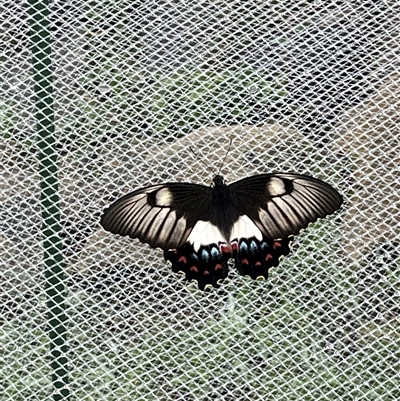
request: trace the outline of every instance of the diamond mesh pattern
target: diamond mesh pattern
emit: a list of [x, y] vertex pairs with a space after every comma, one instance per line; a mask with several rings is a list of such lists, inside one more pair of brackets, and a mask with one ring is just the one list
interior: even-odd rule
[[[54, 91], [57, 148], [67, 294], [68, 366], [72, 400], [396, 400], [400, 398], [399, 360], [400, 144], [399, 3], [395, 1], [166, 1], [51, 1]], [[138, 242], [103, 232], [98, 224], [100, 213], [111, 201], [136, 188], [165, 181], [187, 181], [208, 184], [223, 160], [231, 138], [234, 142], [221, 171], [228, 182], [258, 173], [282, 171], [310, 174], [333, 184], [347, 199], [339, 214], [311, 226], [296, 239], [292, 254], [273, 270], [267, 282], [252, 282], [232, 272], [220, 289], [202, 293], [169, 270], [160, 252]], [[52, 394], [41, 223], [40, 188], [28, 2], [14, 1], [1, 3], [0, 114], [0, 215], [1, 377], [1, 400], [44, 400]]]

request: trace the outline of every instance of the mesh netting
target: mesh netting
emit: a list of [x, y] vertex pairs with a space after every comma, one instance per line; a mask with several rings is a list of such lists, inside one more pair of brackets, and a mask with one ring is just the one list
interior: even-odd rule
[[[66, 355], [71, 400], [396, 400], [400, 398], [399, 358], [400, 140], [399, 5], [397, 1], [158, 1], [51, 1], [52, 70], [54, 82], [55, 133], [65, 280], [65, 306], [68, 351]], [[268, 281], [251, 281], [232, 270], [220, 289], [203, 292], [169, 270], [160, 251], [125, 237], [117, 237], [100, 229], [99, 219], [104, 207], [134, 189], [162, 182], [186, 181], [209, 185], [224, 158], [231, 139], [233, 143], [221, 170], [228, 183], [255, 174], [277, 171], [309, 174], [330, 183], [346, 198], [340, 213], [314, 224], [296, 238], [291, 255], [271, 271]], [[42, 228], [42, 210], [28, 1], [1, 2], [0, 6], [1, 62], [0, 133], [1, 137], [0, 214], [1, 377], [0, 398], [6, 400], [49, 400], [53, 394]]]

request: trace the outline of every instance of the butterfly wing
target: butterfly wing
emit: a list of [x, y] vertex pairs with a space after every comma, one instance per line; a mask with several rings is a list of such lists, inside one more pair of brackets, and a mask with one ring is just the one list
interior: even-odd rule
[[258, 175], [243, 179], [228, 186], [229, 191], [241, 216], [246, 215], [257, 227], [261, 231], [262, 236], [270, 240], [284, 239], [297, 234], [311, 223], [330, 214], [339, 209], [343, 201], [342, 196], [330, 185], [322, 181], [309, 176], [294, 174], [277, 173]]
[[230, 196], [239, 212], [240, 217], [233, 227], [230, 239], [237, 268], [241, 274], [255, 279], [268, 277], [268, 271], [271, 267], [278, 266], [280, 259], [289, 253], [291, 240], [299, 231], [318, 219], [325, 217], [340, 208], [343, 200], [340, 194], [328, 184], [317, 179], [303, 175], [278, 173], [253, 176], [236, 182], [228, 186]]
[[218, 207], [213, 200], [213, 188], [205, 186], [185, 183], [169, 183], [147, 187], [133, 192], [121, 198], [105, 210], [100, 222], [104, 229], [113, 233], [136, 238], [152, 247], [159, 247], [164, 250], [164, 259], [171, 263], [173, 272], [182, 272], [188, 281], [197, 280], [199, 288], [203, 289], [208, 285], [217, 286], [217, 282], [227, 276], [228, 272], [227, 262], [230, 257], [230, 250], [225, 246], [226, 253], [221, 250], [220, 242], [226, 242], [224, 235], [218, 227], [209, 220], [218, 213]]
[[290, 250], [290, 245], [292, 241], [292, 237], [280, 240], [269, 240], [265, 238], [259, 240], [254, 237], [249, 238], [243, 238], [238, 241], [238, 247], [234, 250], [233, 255], [236, 267], [241, 275], [250, 277], [253, 279], [267, 279], [269, 270], [270, 268], [278, 266], [281, 258], [289, 254]]
[[103, 228], [112, 233], [139, 239], [142, 243], [148, 243], [152, 248], [159, 247], [166, 250], [179, 248], [183, 245], [198, 220], [204, 217], [210, 208], [212, 197], [212, 188], [204, 186], [186, 183], [169, 183], [152, 186], [132, 192], [121, 198], [105, 210], [100, 222]]
[[217, 243], [212, 243], [208, 245], [201, 246], [198, 250], [191, 243], [187, 242], [180, 248], [172, 250], [164, 251], [164, 257], [171, 265], [172, 271], [176, 273], [182, 273], [187, 281], [196, 280], [198, 285], [199, 289], [203, 290], [206, 286], [218, 287], [219, 281], [227, 277], [228, 273], [228, 265], [227, 263], [231, 256], [230, 251], [225, 253]]

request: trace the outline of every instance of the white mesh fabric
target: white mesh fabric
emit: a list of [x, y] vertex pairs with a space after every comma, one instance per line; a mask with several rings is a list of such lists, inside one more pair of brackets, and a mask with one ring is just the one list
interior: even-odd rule
[[[72, 399], [143, 400], [394, 400], [399, 398], [399, 214], [400, 204], [399, 73], [399, 5], [397, 1], [309, 2], [281, 1], [90, 1], [51, 1], [54, 93], [62, 222], [64, 230], [64, 264], [67, 277], [68, 365]], [[221, 289], [203, 294], [170, 271], [160, 252], [136, 241], [106, 234], [98, 224], [102, 209], [117, 198], [137, 188], [166, 181], [185, 181], [209, 184], [223, 160], [231, 139], [232, 147], [221, 170], [228, 182], [255, 174], [276, 171], [310, 174], [332, 184], [346, 199], [339, 214], [315, 224], [296, 238], [293, 253], [271, 272], [268, 282], [252, 282], [232, 270]], [[28, 1], [3, 2], [0, 6], [1, 57], [0, 62], [0, 219], [1, 373], [4, 381], [0, 392], [2, 400], [46, 400], [52, 392], [48, 349], [39, 182]]]

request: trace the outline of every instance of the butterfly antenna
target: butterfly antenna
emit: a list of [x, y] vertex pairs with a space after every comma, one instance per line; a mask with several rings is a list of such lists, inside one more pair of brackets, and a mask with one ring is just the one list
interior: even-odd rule
[[198, 153], [195, 152], [191, 146], [189, 146], [189, 150], [193, 156], [194, 156], [195, 160], [199, 161], [209, 170], [211, 170], [210, 166], [205, 163], [199, 156], [198, 158]]
[[230, 138], [230, 142], [226, 153], [223, 160], [222, 161], [218, 169], [218, 174], [220, 174], [221, 169], [225, 162], [228, 154], [231, 148], [231, 147], [233, 140], [231, 139]]

